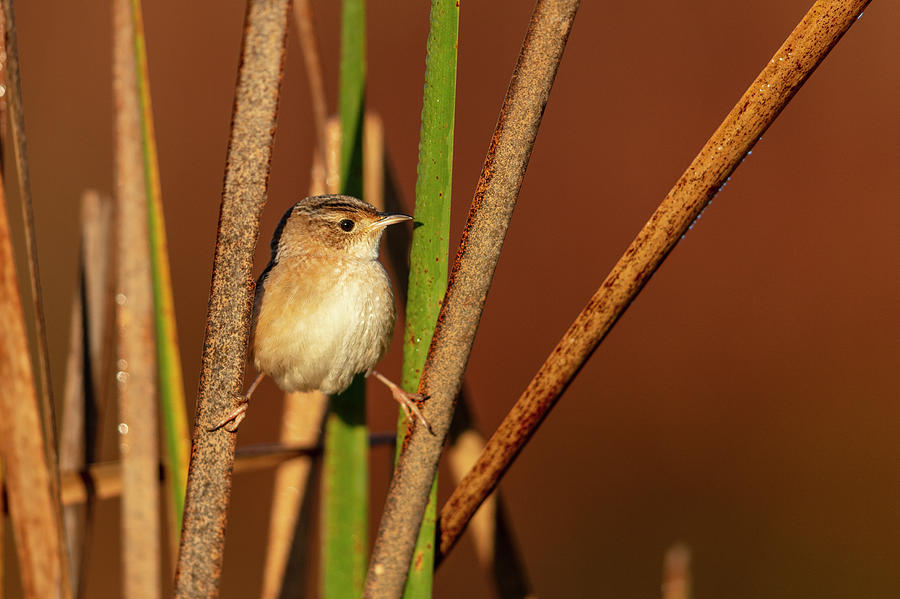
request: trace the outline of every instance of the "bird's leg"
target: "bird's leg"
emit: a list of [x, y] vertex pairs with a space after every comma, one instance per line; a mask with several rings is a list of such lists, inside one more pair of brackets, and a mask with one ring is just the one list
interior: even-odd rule
[[260, 382], [266, 373], [260, 372], [253, 381], [246, 392], [239, 397], [239, 406], [225, 417], [208, 429], [211, 432], [224, 427], [226, 431], [234, 433], [240, 424], [246, 416], [246, 414], [250, 398]]
[[407, 392], [383, 375], [377, 371], [373, 370], [370, 373], [387, 386], [390, 390], [394, 399], [400, 404], [408, 418], [413, 418], [413, 413], [432, 435], [434, 435], [431, 425], [426, 419], [415, 402], [420, 401], [426, 398], [420, 394]]

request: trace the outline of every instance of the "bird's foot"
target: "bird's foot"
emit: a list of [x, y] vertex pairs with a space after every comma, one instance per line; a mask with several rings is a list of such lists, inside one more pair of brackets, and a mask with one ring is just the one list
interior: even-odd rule
[[393, 397], [400, 405], [409, 419], [417, 418], [426, 428], [431, 435], [435, 434], [430, 424], [422, 413], [417, 402], [422, 402], [428, 398], [421, 394], [408, 392], [377, 371], [370, 372], [390, 389]]
[[207, 430], [210, 432], [223, 428], [227, 431], [233, 433], [237, 431], [238, 427], [245, 417], [249, 403], [249, 398], [245, 395], [238, 396], [239, 406], [225, 417], [217, 422]]
[[210, 432], [223, 428], [227, 431], [232, 433], [236, 432], [238, 427], [245, 417], [250, 399], [258, 385], [265, 375], [265, 372], [259, 372], [247, 390], [243, 395], [235, 396], [239, 406], [224, 418], [220, 420], [207, 430]]

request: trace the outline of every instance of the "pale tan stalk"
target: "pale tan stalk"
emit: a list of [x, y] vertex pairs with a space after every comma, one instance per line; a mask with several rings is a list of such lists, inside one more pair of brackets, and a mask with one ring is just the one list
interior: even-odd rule
[[146, 181], [142, 147], [141, 114], [134, 48], [134, 5], [131, 0], [115, 0], [113, 6], [113, 79], [116, 110], [116, 192], [118, 207], [115, 230], [116, 276], [117, 381], [119, 450], [123, 481], [122, 521], [123, 596], [132, 599], [158, 599], [161, 594], [161, 577], [158, 456], [158, 398], [151, 262], [150, 257]]

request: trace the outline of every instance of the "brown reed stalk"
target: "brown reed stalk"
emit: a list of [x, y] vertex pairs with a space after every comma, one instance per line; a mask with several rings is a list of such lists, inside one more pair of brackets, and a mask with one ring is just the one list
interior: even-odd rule
[[123, 489], [122, 522], [123, 597], [155, 599], [161, 595], [161, 574], [158, 457], [158, 398], [152, 280], [146, 188], [147, 175], [143, 157], [140, 101], [135, 53], [134, 21], [140, 18], [133, 0], [116, 0], [113, 4], [113, 78], [115, 103], [116, 147], [115, 151], [117, 212], [115, 231], [116, 263], [116, 293], [118, 430]]
[[16, 274], [3, 185], [0, 179], [0, 323], [0, 380], [4, 381], [4, 389], [0, 396], [0, 456], [5, 466], [6, 493], [17, 550], [23, 588], [27, 597], [71, 597], [65, 552], [62, 540], [62, 522], [59, 501], [56, 464], [48, 456], [47, 430], [43, 427], [28, 346], [24, 317]]
[[413, 422], [393, 477], [370, 561], [364, 596], [368, 598], [397, 597], [402, 592], [419, 528], [444, 441], [450, 426], [456, 398], [493, 274], [550, 90], [579, 4], [578, 0], [539, 0], [535, 7], [485, 161], [459, 248], [419, 386], [419, 392], [429, 397], [425, 405], [425, 415], [434, 430], [434, 435]]
[[223, 429], [209, 431], [213, 425], [237, 406], [243, 378], [253, 296], [253, 258], [259, 231], [259, 216], [265, 204], [285, 47], [290, 0], [248, 0], [247, 8], [220, 212], [203, 354], [181, 542], [175, 580], [175, 596], [182, 598], [216, 597], [221, 574], [227, 510], [230, 494], [236, 436]]
[[750, 86], [679, 179], [546, 360], [491, 439], [477, 463], [443, 506], [440, 518], [440, 551], [445, 554], [451, 549], [480, 503], [495, 487], [501, 477], [598, 345], [709, 202], [806, 80], [862, 12], [870, 0], [820, 0], [815, 3]]

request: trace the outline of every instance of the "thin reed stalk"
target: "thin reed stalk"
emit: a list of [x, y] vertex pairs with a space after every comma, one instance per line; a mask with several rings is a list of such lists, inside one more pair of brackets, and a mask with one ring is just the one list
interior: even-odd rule
[[375, 598], [397, 597], [402, 591], [446, 434], [449, 429], [457, 395], [491, 281], [541, 119], [578, 5], [578, 0], [539, 0], [534, 10], [485, 161], [429, 350], [418, 391], [429, 397], [424, 412], [434, 431], [434, 435], [414, 422], [392, 480], [369, 567], [364, 597]]
[[481, 458], [443, 506], [440, 518], [440, 552], [447, 553], [456, 541], [480, 503], [491, 491], [595, 349], [709, 202], [806, 80], [862, 12], [869, 0], [819, 0], [811, 8], [739, 100], [670, 191], [548, 357], [510, 412], [490, 439]]
[[154, 313], [153, 318], [156, 341], [161, 424], [165, 462], [168, 474], [165, 478], [169, 531], [172, 559], [176, 557], [182, 522], [190, 443], [187, 430], [187, 415], [170, 269], [151, 101], [149, 76], [140, 0], [132, 0], [134, 48], [140, 107], [140, 119], [147, 205]]
[[[447, 284], [456, 92], [459, 3], [454, 0], [432, 0], [430, 12], [430, 27], [426, 45], [425, 80], [421, 119], [414, 219], [416, 224], [412, 235], [404, 344], [402, 386], [406, 391], [416, 392], [418, 388]], [[437, 505], [437, 477], [435, 472], [403, 594], [405, 598], [430, 597], [432, 593], [435, 555], [435, 526]], [[409, 422], [401, 409], [398, 418], [398, 451], [407, 433]]]
[[259, 216], [265, 204], [284, 56], [290, 4], [288, 0], [248, 0], [220, 214], [203, 353], [181, 542], [175, 580], [175, 596], [181, 598], [217, 597], [221, 573], [227, 510], [230, 495], [236, 436], [223, 429], [211, 431], [213, 425], [236, 407], [240, 397], [253, 301], [253, 258], [259, 231]]
[[[325, 452], [322, 483], [322, 596], [327, 599], [359, 596], [364, 581], [368, 543], [368, 454], [364, 376], [358, 374], [349, 388], [339, 395], [331, 397], [325, 428]], [[339, 185], [342, 193], [360, 198], [363, 194], [362, 167], [366, 69], [365, 58], [365, 0], [344, 0], [342, 7], [341, 52], [339, 107], [341, 138]]]
[[[73, 295], [70, 316], [69, 347], [66, 364], [65, 383], [62, 399], [62, 419], [59, 441], [60, 473], [77, 471], [85, 468], [85, 423], [86, 389], [87, 377], [85, 372], [86, 362], [85, 342], [87, 337], [84, 313], [84, 296], [82, 288], [78, 288]], [[79, 585], [86, 516], [86, 508], [81, 506], [64, 506], [63, 511], [63, 521], [69, 564], [69, 578], [73, 589], [78, 589]]]
[[158, 455], [158, 409], [156, 355], [153, 318], [153, 297], [146, 186], [147, 176], [142, 149], [144, 145], [135, 50], [135, 21], [139, 19], [132, 0], [115, 0], [113, 7], [113, 77], [116, 112], [116, 192], [118, 209], [116, 223], [116, 294], [118, 422], [119, 446], [123, 482], [122, 517], [123, 596], [133, 599], [160, 597], [161, 591]]

